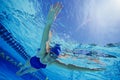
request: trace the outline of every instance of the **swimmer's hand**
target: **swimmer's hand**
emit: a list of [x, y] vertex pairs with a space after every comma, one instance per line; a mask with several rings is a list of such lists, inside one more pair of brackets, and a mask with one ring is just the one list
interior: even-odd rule
[[47, 24], [51, 25], [56, 18], [56, 17], [61, 10], [62, 8], [62, 4], [59, 2], [55, 3], [57, 4], [51, 5], [50, 10], [47, 17]]

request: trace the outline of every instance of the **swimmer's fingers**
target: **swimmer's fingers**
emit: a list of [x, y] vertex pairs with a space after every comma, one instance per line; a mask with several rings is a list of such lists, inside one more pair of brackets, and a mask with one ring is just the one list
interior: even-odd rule
[[50, 6], [50, 12], [53, 12], [54, 13], [59, 11], [62, 7], [62, 3], [58, 2], [55, 4]]
[[60, 2], [58, 2], [54, 5], [53, 6], [54, 10], [56, 11], [58, 9], [62, 8], [62, 3]]
[[62, 8], [62, 4], [59, 2], [54, 5], [51, 5], [50, 10], [48, 14], [48, 18], [52, 20], [53, 18], [53, 21], [61, 10]]
[[61, 11], [62, 7], [62, 3], [58, 2], [55, 8], [55, 11], [56, 15]]
[[57, 16], [60, 12], [62, 8], [62, 4], [58, 2], [58, 3], [55, 4], [54, 7], [52, 15], [53, 15], [54, 20], [55, 20]]

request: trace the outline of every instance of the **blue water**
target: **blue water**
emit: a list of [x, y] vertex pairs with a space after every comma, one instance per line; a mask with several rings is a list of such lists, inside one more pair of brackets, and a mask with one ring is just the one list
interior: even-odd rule
[[[79, 71], [67, 70], [55, 65], [50, 66], [43, 70], [39, 71], [32, 75], [30, 74], [25, 75], [21, 77], [17, 76], [15, 73], [19, 68], [14, 65], [4, 58], [0, 58], [0, 80], [43, 80], [45, 79], [43, 78], [47, 76], [50, 80], [119, 80], [120, 78], [120, 45], [119, 45], [115, 47], [103, 47], [108, 43], [119, 43], [120, 41], [120, 36], [119, 38], [120, 30], [120, 22], [119, 24], [120, 18], [120, 8], [119, 4], [120, 4], [119, 0], [112, 0], [106, 1], [102, 0], [98, 1], [94, 0], [88, 1], [90, 0], [8, 0], [10, 1], [4, 0], [0, 0], [0, 22], [13, 36], [16, 41], [23, 46], [25, 51], [31, 56], [34, 56], [41, 43], [42, 35], [44, 29], [46, 18], [50, 5], [55, 3], [59, 1], [62, 2], [63, 8], [61, 12], [58, 16], [53, 24], [51, 29], [53, 32], [53, 36], [51, 42], [51, 46], [57, 43], [61, 44], [62, 52], [65, 52], [65, 49], [74, 50], [72, 49], [76, 48], [80, 50], [90, 50], [88, 51], [94, 50], [102, 52], [106, 54], [109, 54], [117, 56], [117, 58], [100, 58], [100, 61], [105, 63], [106, 65], [106, 70], [99, 72], [89, 72]], [[24, 59], [9, 45], [1, 38], [0, 39], [0, 47], [5, 54], [6, 55], [13, 59], [17, 62], [25, 63], [25, 59]], [[59, 60], [64, 62], [65, 63], [70, 63], [81, 66], [86, 67], [101, 67], [101, 65], [93, 64], [95, 63], [87, 64], [88, 60], [82, 59], [78, 59], [76, 60], [69, 58], [66, 59], [59, 59]], [[93, 43], [97, 44], [97, 46], [95, 46], [89, 45]], [[73, 53], [69, 53], [67, 54], [71, 54]], [[37, 77], [36, 79], [36, 75], [38, 75]]]

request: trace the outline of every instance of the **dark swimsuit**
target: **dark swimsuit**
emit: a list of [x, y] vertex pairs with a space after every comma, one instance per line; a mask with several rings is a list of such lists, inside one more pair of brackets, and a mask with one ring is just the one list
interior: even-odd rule
[[30, 59], [30, 63], [32, 67], [38, 69], [42, 68], [46, 68], [47, 65], [40, 62], [40, 58], [39, 58], [35, 56]]

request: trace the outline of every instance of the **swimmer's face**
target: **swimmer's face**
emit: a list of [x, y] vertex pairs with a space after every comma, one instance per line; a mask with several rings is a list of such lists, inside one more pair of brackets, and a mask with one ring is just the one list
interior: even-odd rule
[[50, 63], [55, 61], [58, 57], [55, 53], [49, 52], [51, 53], [48, 53], [46, 57], [45, 56], [46, 61], [50, 62]]
[[58, 58], [58, 54], [57, 56], [54, 52], [50, 52], [49, 54], [51, 58], [56, 59]]

